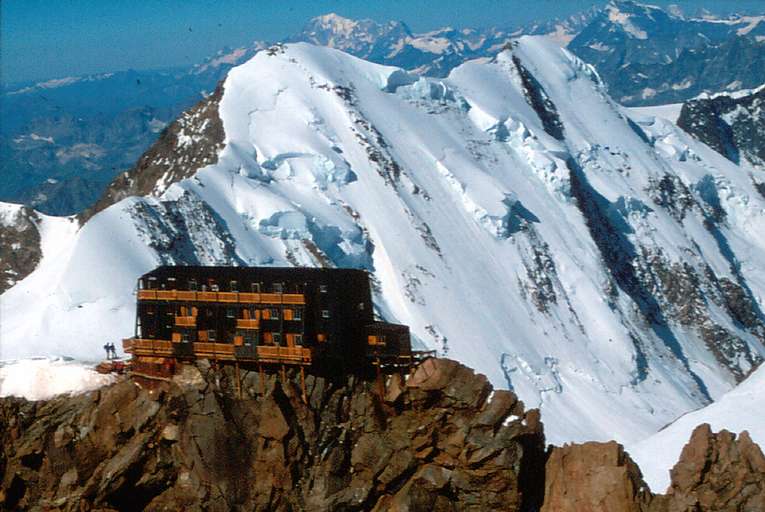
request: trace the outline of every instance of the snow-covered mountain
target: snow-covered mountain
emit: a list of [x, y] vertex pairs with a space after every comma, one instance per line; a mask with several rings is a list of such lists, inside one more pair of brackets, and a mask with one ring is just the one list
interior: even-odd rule
[[684, 101], [704, 92], [753, 88], [765, 83], [765, 16], [733, 16], [725, 19], [709, 17], [700, 18], [686, 17], [679, 13], [627, 0], [610, 2], [593, 16], [591, 20], [568, 45], [568, 49], [587, 62], [593, 64], [609, 87], [609, 91], [613, 98], [626, 105], [657, 105]]
[[[308, 42], [341, 50], [373, 62], [400, 67], [424, 75], [445, 77], [453, 68], [470, 59], [494, 56], [508, 41], [523, 34], [546, 35], [594, 65], [616, 99], [630, 105], [655, 104], [684, 101], [704, 91], [733, 90], [765, 83], [765, 51], [765, 24], [762, 17], [738, 15], [726, 19], [685, 17], [675, 9], [663, 10], [626, 1], [587, 10], [564, 19], [546, 20], [521, 27], [509, 26], [509, 21], [497, 20], [498, 28], [445, 27], [425, 33], [413, 33], [403, 22], [348, 19], [332, 13], [309, 20], [304, 29], [286, 40]], [[0, 184], [0, 200], [22, 202], [50, 214], [74, 214], [91, 205], [114, 176], [126, 170], [159, 136], [165, 126], [215, 87], [231, 68], [246, 61], [268, 44], [257, 40], [249, 45], [221, 50], [203, 62], [190, 68], [123, 72], [60, 78], [4, 90], [0, 108], [0, 153], [6, 176]]]
[[616, 438], [624, 442], [642, 439], [685, 412], [707, 404], [744, 378], [764, 357], [765, 236], [765, 204], [748, 173], [667, 121], [649, 116], [632, 118], [608, 97], [594, 69], [548, 39], [527, 36], [495, 58], [466, 62], [444, 79], [422, 78], [400, 69], [371, 63], [339, 51], [302, 44], [272, 46], [230, 72], [221, 90], [177, 121], [134, 170], [119, 179], [80, 229], [41, 230], [41, 261], [36, 270], [1, 296], [3, 357], [56, 353], [91, 358], [103, 344], [133, 333], [135, 277], [162, 263], [257, 265], [333, 265], [366, 268], [374, 274], [377, 312], [383, 317], [410, 325], [420, 344], [447, 353], [486, 374], [495, 385], [513, 388], [530, 407], [541, 406], [550, 441]]
[[454, 67], [471, 58], [496, 54], [512, 37], [509, 31], [493, 28], [479, 30], [470, 28], [458, 29], [447, 27], [429, 32], [414, 34], [405, 23], [393, 21], [381, 24], [368, 19], [352, 20], [332, 13], [311, 19], [300, 33], [286, 40], [292, 42], [302, 41], [321, 46], [338, 49], [372, 62], [400, 67], [416, 73], [440, 77], [446, 76]]

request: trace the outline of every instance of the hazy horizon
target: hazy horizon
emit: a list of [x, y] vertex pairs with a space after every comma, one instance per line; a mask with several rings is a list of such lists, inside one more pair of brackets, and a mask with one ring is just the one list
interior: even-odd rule
[[[147, 0], [134, 5], [94, 0], [69, 0], [55, 3], [35, 0], [3, 0], [0, 4], [0, 47], [2, 51], [0, 83], [4, 85], [100, 73], [188, 66], [200, 62], [225, 47], [239, 47], [257, 40], [276, 41], [297, 33], [312, 17], [333, 12], [352, 19], [368, 18], [378, 22], [397, 20], [405, 22], [413, 31], [422, 32], [447, 26], [516, 28], [525, 24], [561, 18], [605, 4], [605, 0], [523, 1], [476, 0], [469, 3], [453, 0], [443, 0], [437, 4], [423, 0], [360, 3], [349, 0], [304, 0], [289, 2], [234, 0], [223, 2], [196, 0], [186, 2]], [[733, 0], [723, 3], [711, 0], [656, 0], [649, 2], [665, 7], [676, 3], [688, 14], [703, 8], [718, 13], [765, 11], [765, 6], [758, 0]]]

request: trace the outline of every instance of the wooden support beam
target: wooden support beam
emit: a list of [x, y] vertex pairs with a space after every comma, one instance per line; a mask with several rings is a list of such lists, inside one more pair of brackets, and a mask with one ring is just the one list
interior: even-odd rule
[[376, 376], [378, 391], [381, 401], [384, 397], [384, 384], [382, 378], [381, 367], [381, 363], [378, 355], [376, 362]]
[[282, 385], [286, 384], [286, 369], [284, 364], [282, 364], [280, 369]]
[[259, 378], [260, 388], [260, 393], [261, 395], [265, 395], [265, 374], [263, 370], [262, 364], [258, 363]]
[[240, 400], [242, 397], [241, 383], [240, 372], [239, 363], [237, 360], [235, 363], [235, 372], [236, 386], [237, 396]]
[[303, 402], [306, 404], [308, 403], [306, 390], [305, 381], [305, 376], [304, 367], [300, 366], [301, 387], [302, 395]]

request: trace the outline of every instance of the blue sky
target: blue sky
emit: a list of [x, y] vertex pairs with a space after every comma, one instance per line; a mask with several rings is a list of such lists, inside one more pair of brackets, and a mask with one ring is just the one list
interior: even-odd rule
[[[276, 40], [297, 32], [310, 17], [331, 12], [354, 18], [368, 17], [378, 21], [403, 20], [416, 32], [445, 26], [516, 26], [531, 21], [565, 16], [605, 2], [592, 0], [479, 0], [461, 1], [391, 0], [387, 1], [329, 0], [272, 1], [268, 0], [139, 0], [135, 2], [111, 0], [0, 0], [0, 80], [5, 83], [129, 69], [142, 69], [186, 65], [198, 62], [225, 46], [235, 47], [257, 40]], [[652, 0], [647, 3], [666, 5], [674, 2], [689, 10], [703, 7], [713, 10], [726, 9], [765, 10], [763, 0]]]

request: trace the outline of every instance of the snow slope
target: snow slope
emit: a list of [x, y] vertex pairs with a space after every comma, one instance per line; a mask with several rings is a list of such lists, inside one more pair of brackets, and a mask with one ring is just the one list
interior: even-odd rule
[[627, 109], [631, 114], [637, 117], [657, 117], [671, 122], [676, 123], [683, 105], [682, 103], [672, 103], [674, 104], [642, 107], [631, 107]]
[[679, 459], [682, 449], [690, 438], [692, 431], [701, 423], [709, 423], [714, 432], [725, 429], [736, 434], [747, 429], [753, 441], [765, 448], [765, 417], [761, 414], [765, 409], [765, 367], [761, 367], [737, 387], [724, 395], [717, 401], [704, 408], [688, 413], [646, 440], [627, 446], [627, 450], [640, 467], [646, 481], [654, 492], [664, 492], [670, 484], [669, 471]]
[[7, 358], [51, 353], [93, 358], [104, 342], [133, 334], [135, 277], [162, 263], [257, 265], [327, 265], [365, 268], [374, 274], [377, 311], [384, 318], [410, 325], [418, 342], [484, 372], [496, 386], [514, 389], [530, 407], [541, 406], [550, 442], [616, 438], [621, 441], [642, 440], [681, 414], [721, 396], [762, 360], [765, 328], [761, 311], [765, 289], [764, 238], [750, 235], [765, 232], [765, 202], [744, 172], [662, 119], [632, 119], [609, 98], [593, 69], [545, 38], [528, 37], [495, 58], [464, 63], [443, 80], [417, 77], [397, 68], [372, 64], [335, 50], [303, 44], [273, 47], [229, 72], [219, 110], [225, 132], [225, 146], [216, 162], [177, 184], [160, 177], [153, 197], [125, 199], [94, 216], [78, 231], [62, 237], [36, 271], [2, 296], [2, 337]]

